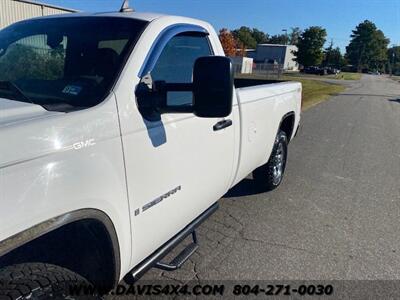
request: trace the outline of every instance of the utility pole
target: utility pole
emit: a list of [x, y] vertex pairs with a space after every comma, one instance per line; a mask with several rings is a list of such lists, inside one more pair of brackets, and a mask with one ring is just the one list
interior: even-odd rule
[[282, 32], [285, 32], [286, 39], [285, 40], [285, 45], [288, 45], [289, 40], [288, 35], [288, 30], [286, 29], [282, 29]]
[[395, 61], [395, 49], [396, 45], [394, 44], [392, 44], [392, 50], [391, 59], [392, 61], [390, 65], [390, 75], [392, 78], [393, 73], [393, 69]]

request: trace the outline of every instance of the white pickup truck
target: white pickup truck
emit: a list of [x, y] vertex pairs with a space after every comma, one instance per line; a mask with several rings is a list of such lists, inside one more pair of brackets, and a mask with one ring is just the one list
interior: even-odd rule
[[[294, 137], [299, 125], [301, 108], [301, 84], [293, 82], [274, 82], [233, 78], [231, 61], [225, 55], [216, 33], [208, 23], [190, 18], [131, 12], [76, 14], [39, 18], [20, 22], [0, 31], [0, 295], [18, 298], [40, 297], [56, 291], [64, 296], [69, 284], [84, 283], [110, 290], [122, 280], [133, 282], [153, 266], [169, 271], [179, 268], [197, 248], [196, 227], [216, 210], [218, 200], [232, 187], [253, 172], [255, 183], [265, 190], [271, 190], [281, 183], [286, 163], [288, 142]], [[163, 261], [167, 253], [191, 234], [194, 241], [170, 262]]]

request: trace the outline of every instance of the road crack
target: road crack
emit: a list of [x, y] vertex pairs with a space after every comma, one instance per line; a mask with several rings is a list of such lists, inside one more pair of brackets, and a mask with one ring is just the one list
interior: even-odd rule
[[314, 255], [321, 256], [321, 254], [303, 248], [291, 246], [284, 244], [267, 241], [263, 240], [257, 239], [248, 238], [243, 235], [240, 236], [241, 239], [246, 241], [253, 242], [261, 243], [275, 247], [283, 248], [289, 250], [294, 250], [308, 253]]

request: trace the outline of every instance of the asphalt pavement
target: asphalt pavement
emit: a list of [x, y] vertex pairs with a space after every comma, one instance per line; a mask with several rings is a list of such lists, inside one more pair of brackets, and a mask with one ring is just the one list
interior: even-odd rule
[[364, 75], [360, 81], [347, 82], [348, 86], [345, 92], [311, 108], [302, 114], [302, 127], [297, 137], [289, 146], [289, 156], [284, 182], [277, 190], [267, 193], [258, 193], [255, 189], [251, 178], [246, 179], [230, 191], [220, 202], [220, 209], [199, 228], [200, 250], [178, 271], [168, 273], [153, 269], [144, 276], [144, 280], [170, 279], [177, 282], [185, 282], [191, 280], [232, 280], [349, 279], [400, 279], [400, 84], [382, 76]]

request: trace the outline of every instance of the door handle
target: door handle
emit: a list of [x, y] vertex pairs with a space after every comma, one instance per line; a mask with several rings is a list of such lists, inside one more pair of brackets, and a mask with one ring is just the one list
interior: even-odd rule
[[213, 130], [216, 131], [221, 130], [230, 126], [234, 123], [231, 122], [233, 121], [229, 119], [225, 120], [220, 121], [213, 126]]

